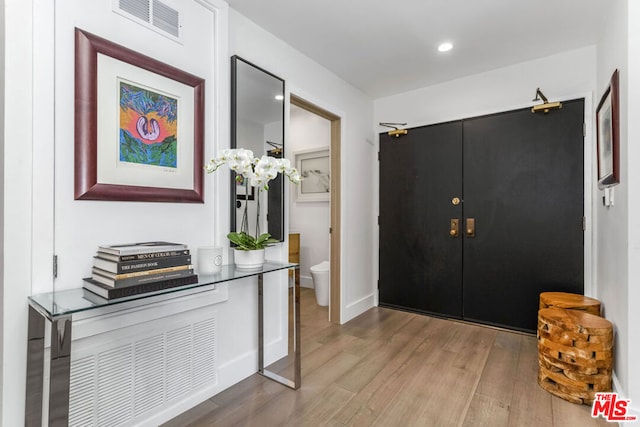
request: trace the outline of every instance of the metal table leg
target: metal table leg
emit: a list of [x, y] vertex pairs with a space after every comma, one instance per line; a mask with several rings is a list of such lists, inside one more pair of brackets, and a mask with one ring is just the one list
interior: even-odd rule
[[259, 374], [295, 390], [299, 389], [301, 385], [301, 371], [300, 348], [300, 269], [295, 267], [293, 313], [294, 311], [294, 337], [293, 341], [294, 355], [294, 377], [293, 381], [265, 369], [264, 364], [264, 322], [263, 317], [264, 313], [263, 300], [263, 274], [258, 275], [258, 372]]
[[27, 362], [26, 381], [25, 416], [25, 427], [34, 427], [42, 425], [42, 405], [43, 395], [44, 363], [44, 342], [45, 318], [29, 304], [28, 326]]
[[263, 315], [264, 317], [263, 294], [263, 275], [262, 273], [258, 275], [258, 372], [263, 375], [264, 371], [264, 322]]
[[294, 313], [294, 389], [300, 388], [301, 384], [301, 350], [300, 327], [300, 270], [299, 267], [294, 270], [294, 303], [293, 307]]
[[[48, 425], [53, 427], [62, 426], [68, 426], [69, 404], [70, 376], [71, 331], [72, 317], [68, 315], [54, 318], [51, 323], [50, 379], [49, 383], [49, 404]], [[29, 308], [26, 385], [25, 412], [25, 426], [32, 427], [42, 426], [43, 389], [44, 379], [44, 335], [46, 318], [30, 304]]]
[[72, 317], [69, 315], [57, 317], [52, 320], [51, 331], [50, 385], [49, 390], [49, 426], [68, 426], [69, 410], [70, 374], [71, 337]]

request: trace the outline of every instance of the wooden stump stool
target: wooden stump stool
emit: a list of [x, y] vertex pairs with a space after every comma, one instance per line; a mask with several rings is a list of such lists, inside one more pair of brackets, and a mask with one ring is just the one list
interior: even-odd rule
[[540, 294], [539, 308], [541, 309], [553, 307], [566, 309], [579, 310], [585, 311], [596, 316], [600, 316], [601, 308], [601, 304], [599, 300], [582, 295], [562, 292], [544, 292]]
[[556, 308], [545, 308], [538, 311], [538, 352], [539, 368], [538, 383], [542, 388], [555, 395], [571, 402], [579, 404], [591, 404], [595, 397], [595, 393], [611, 391], [613, 354], [613, 326], [607, 319], [578, 310], [568, 310]]

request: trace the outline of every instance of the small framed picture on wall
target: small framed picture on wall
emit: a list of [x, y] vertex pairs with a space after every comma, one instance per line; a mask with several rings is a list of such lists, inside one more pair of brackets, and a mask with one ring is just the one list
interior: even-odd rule
[[302, 182], [296, 186], [296, 201], [301, 202], [330, 201], [330, 152], [328, 147], [295, 152], [295, 164], [302, 177]]
[[616, 69], [612, 76], [609, 84], [599, 103], [596, 111], [597, 145], [598, 185], [601, 189], [619, 184], [620, 180], [620, 176], [619, 167], [620, 163], [619, 134], [619, 74]]

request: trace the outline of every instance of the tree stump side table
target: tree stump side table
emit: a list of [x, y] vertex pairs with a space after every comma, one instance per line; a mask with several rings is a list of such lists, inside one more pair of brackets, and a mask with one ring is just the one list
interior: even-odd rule
[[591, 404], [595, 398], [595, 393], [611, 391], [612, 382], [613, 346], [613, 327], [609, 321], [601, 317], [579, 310], [569, 310], [558, 308], [543, 308], [538, 311], [538, 352], [539, 368], [538, 383], [542, 388], [555, 395], [573, 403], [582, 404]]
[[553, 307], [566, 309], [579, 310], [585, 311], [596, 316], [600, 316], [601, 310], [601, 304], [599, 300], [578, 294], [559, 292], [544, 292], [540, 294], [539, 307], [540, 309]]

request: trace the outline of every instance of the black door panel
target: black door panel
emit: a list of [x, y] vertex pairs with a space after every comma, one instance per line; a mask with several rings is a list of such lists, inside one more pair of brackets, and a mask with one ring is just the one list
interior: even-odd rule
[[461, 205], [453, 205], [450, 200], [454, 197], [461, 198], [462, 184], [462, 123], [454, 122], [413, 129], [409, 135], [397, 138], [382, 134], [380, 144], [380, 298], [380, 304], [390, 306], [460, 318], [462, 314], [461, 264], [462, 258], [462, 237], [452, 238], [449, 234], [450, 218], [461, 218]]
[[475, 238], [466, 238], [464, 242], [463, 279], [464, 318], [529, 331], [535, 331], [539, 292], [550, 290], [583, 293], [583, 134], [583, 101], [564, 102], [562, 109], [543, 114], [519, 110], [464, 121], [464, 215], [477, 219]]

